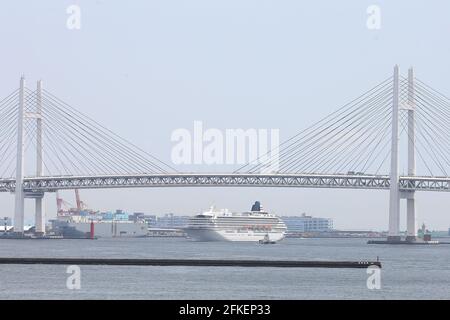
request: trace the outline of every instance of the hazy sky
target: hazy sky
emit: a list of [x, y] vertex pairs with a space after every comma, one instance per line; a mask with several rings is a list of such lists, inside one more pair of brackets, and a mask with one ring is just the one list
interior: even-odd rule
[[[172, 145], [171, 134], [177, 128], [192, 129], [194, 120], [200, 120], [209, 128], [279, 128], [282, 141], [333, 111], [390, 75], [394, 64], [399, 64], [403, 73], [413, 64], [417, 76], [445, 94], [450, 95], [450, 3], [446, 1], [352, 1], [238, 0], [216, 1], [207, 0], [115, 1], [16, 1], [3, 1], [0, 12], [0, 37], [2, 44], [0, 59], [0, 98], [18, 87], [19, 76], [24, 73], [31, 88], [37, 79], [43, 79], [45, 88], [122, 136], [169, 163]], [[260, 200], [266, 208], [282, 215], [307, 214], [334, 218], [336, 228], [369, 229], [386, 229], [388, 218], [388, 192], [320, 189], [215, 188], [82, 190], [82, 197], [92, 208], [104, 210], [119, 208], [132, 212], [193, 214], [215, 202], [217, 206], [239, 211], [249, 209], [254, 200]], [[450, 227], [450, 193], [417, 193], [418, 223], [424, 222], [431, 228], [445, 229]], [[67, 7], [73, 4], [81, 7], [81, 30], [70, 30], [66, 27]], [[381, 30], [371, 30], [366, 27], [367, 7], [374, 4], [381, 8]], [[13, 214], [13, 197], [9, 194], [0, 194], [1, 216]], [[48, 216], [55, 216], [55, 198], [50, 193], [47, 197]], [[177, 167], [181, 170], [212, 171], [208, 166]], [[27, 200], [26, 222], [32, 221], [32, 202]], [[73, 192], [63, 192], [64, 199], [74, 203]], [[230, 172], [236, 167], [224, 168]]]

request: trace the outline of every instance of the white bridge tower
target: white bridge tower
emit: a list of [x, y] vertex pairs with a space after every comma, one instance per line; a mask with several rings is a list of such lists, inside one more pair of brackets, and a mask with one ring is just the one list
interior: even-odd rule
[[394, 68], [393, 89], [392, 122], [391, 168], [390, 175], [390, 194], [389, 217], [389, 223], [388, 242], [397, 242], [401, 241], [400, 232], [400, 201], [402, 198], [407, 200], [407, 232], [406, 241], [411, 242], [416, 241], [417, 232], [416, 228], [415, 195], [415, 191], [405, 191], [401, 192], [399, 188], [399, 112], [400, 108], [407, 111], [407, 133], [408, 139], [407, 143], [408, 149], [408, 176], [415, 176], [416, 172], [415, 149], [415, 101], [413, 68], [408, 69], [408, 98], [406, 103], [400, 104], [399, 73], [399, 69], [396, 65]]
[[44, 200], [43, 202], [44, 193], [32, 193], [28, 194], [24, 191], [23, 186], [25, 166], [25, 154], [24, 145], [25, 134], [24, 127], [26, 119], [32, 119], [36, 120], [36, 177], [43, 176], [43, 154], [42, 123], [43, 119], [42, 114], [42, 81], [38, 81], [36, 95], [36, 108], [35, 112], [26, 112], [25, 107], [25, 79], [22, 75], [20, 82], [19, 97], [18, 120], [17, 132], [18, 136], [17, 143], [16, 182], [15, 189], [15, 201], [14, 224], [14, 232], [19, 235], [23, 235], [24, 227], [25, 197], [35, 198], [35, 233], [38, 235], [45, 235], [45, 229]]

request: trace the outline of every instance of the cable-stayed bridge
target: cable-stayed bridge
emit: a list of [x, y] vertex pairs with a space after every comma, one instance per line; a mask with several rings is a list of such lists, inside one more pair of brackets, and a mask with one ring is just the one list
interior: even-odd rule
[[[390, 241], [399, 240], [400, 199], [407, 199], [407, 239], [412, 241], [416, 238], [415, 205], [415, 191], [450, 191], [450, 99], [414, 77], [412, 68], [404, 78], [395, 66], [393, 75], [334, 112], [285, 141], [278, 147], [231, 173], [181, 173], [103, 126], [44, 89], [40, 80], [35, 91], [28, 89], [23, 78], [18, 89], [0, 101], [0, 192], [15, 192], [15, 208], [14, 231], [23, 233], [24, 204], [25, 198], [34, 198], [36, 203], [36, 232], [45, 233], [43, 202], [44, 193], [63, 189], [86, 188], [175, 187], [209, 186], [222, 187], [295, 187], [367, 189], [390, 189], [389, 230]], [[400, 173], [403, 160], [406, 172]]]

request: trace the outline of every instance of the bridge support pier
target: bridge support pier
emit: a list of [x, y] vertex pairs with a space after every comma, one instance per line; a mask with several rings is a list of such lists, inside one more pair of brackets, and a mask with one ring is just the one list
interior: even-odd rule
[[35, 199], [35, 234], [40, 236], [45, 235], [45, 225], [44, 204], [43, 197], [40, 197]]
[[414, 193], [412, 193], [412, 197], [411, 199], [407, 199], [407, 232], [406, 241], [411, 242], [412, 242], [416, 241], [417, 237], [416, 219], [415, 210], [415, 204]]
[[400, 198], [406, 200], [407, 207], [406, 226], [407, 226], [406, 239], [405, 237], [406, 242], [415, 242], [417, 239], [416, 217], [415, 204], [415, 192], [413, 191], [408, 191], [406, 192], [401, 192], [400, 194]]

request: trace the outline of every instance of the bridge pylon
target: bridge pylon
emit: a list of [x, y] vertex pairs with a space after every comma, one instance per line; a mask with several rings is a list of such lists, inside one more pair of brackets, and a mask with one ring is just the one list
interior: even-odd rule
[[15, 200], [14, 223], [14, 232], [17, 234], [23, 234], [24, 230], [24, 199], [25, 197], [23, 188], [24, 174], [24, 141], [25, 137], [24, 130], [25, 97], [25, 79], [23, 75], [20, 80], [19, 99], [18, 111], [17, 140], [17, 147], [16, 170], [15, 193]]
[[44, 193], [35, 193], [29, 194], [25, 193], [23, 186], [25, 166], [25, 132], [24, 128], [26, 119], [36, 119], [36, 177], [43, 177], [43, 147], [42, 124], [43, 119], [42, 114], [42, 81], [38, 81], [37, 85], [36, 100], [36, 108], [35, 112], [27, 112], [25, 109], [25, 79], [22, 75], [20, 82], [18, 111], [17, 150], [15, 197], [14, 228], [14, 232], [18, 235], [23, 235], [24, 229], [25, 198], [30, 197], [35, 199], [35, 233], [41, 236], [45, 234], [44, 195]]
[[[416, 140], [415, 133], [415, 103], [414, 80], [413, 68], [408, 69], [408, 98], [406, 106], [408, 117], [407, 129], [408, 131], [408, 176], [416, 176], [416, 170], [415, 147]], [[406, 192], [405, 196], [407, 203], [407, 232], [406, 241], [412, 242], [416, 240], [417, 232], [415, 198], [415, 191], [414, 190]]]
[[[36, 177], [42, 177], [44, 172], [43, 171], [44, 164], [43, 163], [43, 132], [42, 123], [43, 119], [42, 112], [42, 80], [37, 81], [36, 104], [36, 111], [34, 117], [36, 120]], [[38, 235], [45, 235], [45, 224], [44, 203], [43, 199], [45, 194], [43, 192], [42, 195], [38, 195], [35, 199], [35, 233]]]
[[416, 172], [415, 147], [415, 108], [414, 77], [413, 68], [408, 69], [408, 97], [406, 103], [400, 103], [399, 70], [397, 64], [394, 68], [393, 85], [392, 124], [391, 166], [390, 177], [390, 194], [388, 242], [394, 243], [401, 241], [400, 232], [400, 199], [406, 199], [407, 209], [407, 229], [406, 242], [414, 242], [417, 235], [416, 220], [415, 194], [414, 190], [408, 191], [400, 191], [399, 184], [399, 111], [402, 109], [407, 111], [408, 161], [408, 176], [415, 176]]

